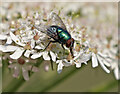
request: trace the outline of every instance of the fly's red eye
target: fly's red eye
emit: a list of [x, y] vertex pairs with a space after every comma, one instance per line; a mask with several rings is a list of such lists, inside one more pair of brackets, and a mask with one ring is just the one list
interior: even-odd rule
[[67, 47], [69, 48], [71, 44], [71, 40], [69, 39], [68, 41], [67, 39], [66, 46]]
[[74, 43], [74, 39], [72, 38], [70, 39], [66, 42], [66, 47], [69, 47], [67, 48], [72, 47], [73, 47]]

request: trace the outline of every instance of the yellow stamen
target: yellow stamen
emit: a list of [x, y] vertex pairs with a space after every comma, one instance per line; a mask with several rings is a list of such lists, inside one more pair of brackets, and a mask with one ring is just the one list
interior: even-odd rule
[[20, 35], [20, 31], [18, 30], [13, 33], [16, 35]]
[[38, 35], [38, 33], [34, 36], [34, 40], [37, 40], [41, 37]]
[[80, 45], [78, 44], [76, 44], [75, 49], [78, 53], [80, 50]]
[[27, 43], [24, 47], [24, 49], [28, 50], [31, 49], [30, 43]]

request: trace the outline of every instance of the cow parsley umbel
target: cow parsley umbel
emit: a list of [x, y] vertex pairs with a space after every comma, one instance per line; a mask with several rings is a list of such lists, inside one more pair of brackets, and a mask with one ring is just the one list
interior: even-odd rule
[[[98, 66], [99, 63], [105, 72], [110, 73], [110, 70], [107, 68], [109, 67], [114, 70], [115, 75], [116, 79], [120, 79], [119, 73], [118, 62], [112, 57], [104, 52], [103, 50], [103, 55], [100, 49], [100, 48], [90, 41], [90, 39], [87, 33], [87, 27], [83, 26], [80, 27], [77, 23], [75, 24], [72, 23], [72, 18], [70, 17], [65, 17], [63, 20], [64, 15], [60, 14], [56, 14], [59, 12], [52, 12], [43, 10], [42, 12], [28, 13], [28, 11], [24, 11], [24, 15], [23, 15], [19, 12], [17, 13], [15, 17], [19, 18], [16, 20], [13, 18], [9, 18], [9, 22], [5, 19], [6, 17], [3, 18], [3, 22], [1, 24], [3, 25], [2, 28], [2, 32], [0, 32], [0, 39], [2, 43], [0, 46], [0, 51], [2, 51], [3, 55], [2, 59], [7, 58], [9, 59], [9, 64], [8, 68], [12, 69], [14, 70], [13, 77], [14, 77], [18, 78], [21, 70], [25, 80], [29, 80], [29, 76], [28, 73], [29, 71], [36, 72], [38, 71], [38, 69], [35, 65], [37, 59], [41, 57], [46, 61], [48, 62], [52, 61], [52, 62], [57, 64], [58, 65], [57, 69], [58, 73], [61, 73], [64, 67], [74, 66], [75, 64], [76, 68], [80, 68], [82, 63], [87, 65], [88, 61], [91, 60], [92, 62], [92, 67], [94, 68]], [[49, 63], [45, 63], [45, 71], [49, 71]], [[8, 26], [5, 28], [3, 28], [4, 26]], [[106, 50], [108, 54], [109, 50]]]

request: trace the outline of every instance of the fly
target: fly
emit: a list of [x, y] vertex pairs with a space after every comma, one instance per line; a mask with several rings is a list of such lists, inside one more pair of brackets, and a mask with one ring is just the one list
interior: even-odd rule
[[56, 43], [56, 42], [60, 43], [63, 49], [65, 49], [63, 45], [67, 45], [65, 46], [70, 49], [71, 56], [74, 57], [73, 54], [73, 49], [72, 51], [74, 44], [74, 40], [71, 36], [67, 30], [65, 25], [61, 19], [56, 13], [52, 12], [51, 17], [50, 21], [51, 20], [57, 25], [45, 26], [42, 27], [42, 25], [38, 28], [39, 27], [35, 27], [42, 32], [47, 34], [49, 37], [54, 39], [54, 41], [50, 41], [46, 47], [45, 49], [47, 49], [47, 48], [50, 44], [51, 43]]

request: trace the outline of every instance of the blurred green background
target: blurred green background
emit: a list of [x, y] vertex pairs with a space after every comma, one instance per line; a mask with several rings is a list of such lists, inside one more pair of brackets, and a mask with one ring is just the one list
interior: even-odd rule
[[118, 92], [118, 81], [115, 79], [113, 74], [112, 73], [108, 74], [104, 72], [101, 68], [102, 67], [98, 67], [94, 69], [91, 66], [91, 62], [89, 62], [87, 66], [85, 65], [81, 65], [83, 66], [79, 69], [76, 69], [75, 66], [73, 66], [69, 68], [64, 68], [64, 69], [61, 74], [58, 74], [56, 71], [56, 64], [54, 64], [54, 71], [51, 70], [47, 72], [44, 71], [43, 66], [44, 64], [40, 60], [37, 62], [41, 62], [40, 67], [39, 65], [40, 71], [36, 73], [34, 73], [32, 74], [29, 81], [24, 81], [22, 77], [21, 77], [18, 79], [13, 78], [12, 75], [11, 71], [7, 68], [7, 62], [3, 62], [3, 69], [2, 84], [3, 92]]

